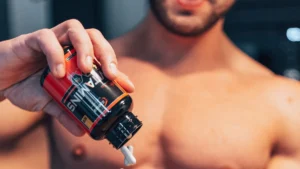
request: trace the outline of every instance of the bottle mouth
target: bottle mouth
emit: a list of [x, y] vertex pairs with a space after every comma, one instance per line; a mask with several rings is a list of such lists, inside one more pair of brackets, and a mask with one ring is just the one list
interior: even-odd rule
[[106, 139], [114, 146], [114, 148], [118, 149], [120, 148], [130, 140], [139, 130], [142, 126], [142, 122], [133, 114], [130, 112], [126, 112], [125, 114], [118, 118], [117, 122], [113, 124], [113, 125], [106, 135]]

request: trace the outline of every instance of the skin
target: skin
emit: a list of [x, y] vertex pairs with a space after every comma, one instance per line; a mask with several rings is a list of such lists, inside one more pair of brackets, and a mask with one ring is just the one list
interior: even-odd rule
[[[128, 168], [144, 169], [161, 168], [185, 168], [190, 169], [199, 168], [222, 169], [254, 168], [265, 169], [300, 168], [300, 114], [299, 110], [300, 100], [300, 87], [298, 82], [274, 75], [271, 71], [253, 60], [237, 48], [222, 31], [223, 19], [219, 18], [208, 30], [206, 26], [211, 22], [211, 16], [221, 16], [233, 5], [233, 0], [226, 0], [204, 1], [202, 5], [197, 8], [179, 6], [175, 0], [153, 1], [152, 2], [168, 13], [169, 22], [173, 23], [175, 30], [163, 24], [156, 18], [160, 15], [151, 12], [141, 24], [131, 32], [109, 42], [118, 58], [118, 69], [129, 77], [136, 87], [132, 95], [134, 102], [133, 112], [143, 121], [144, 126], [128, 144], [134, 146], [134, 153], [137, 159], [137, 165]], [[107, 168], [124, 168], [122, 155], [105, 141], [94, 141], [88, 136], [76, 137], [71, 133], [80, 133], [74, 126], [68, 127], [59, 118], [53, 120], [52, 131], [56, 144], [51, 146], [57, 150], [53, 154], [60, 158], [60, 162], [52, 163], [53, 168]], [[9, 158], [0, 158], [2, 164], [9, 166], [12, 162], [6, 159], [17, 159], [23, 162], [22, 167], [33, 168], [38, 166], [26, 158], [21, 158], [20, 152], [41, 161], [39, 167], [50, 163], [50, 155], [46, 144], [41, 144], [47, 141], [46, 132], [43, 126], [20, 139], [12, 150], [0, 150], [5, 155], [10, 154]], [[122, 72], [115, 76], [128, 91], [133, 91], [133, 87]], [[194, 14], [188, 17], [178, 14], [177, 10], [188, 10]], [[7, 110], [13, 109], [6, 102], [2, 102], [0, 106], [7, 106]], [[14, 134], [22, 133], [22, 129], [13, 129]], [[71, 155], [74, 150], [83, 156], [78, 156]], [[6, 93], [7, 89], [2, 91], [7, 99], [11, 100]], [[35, 157], [32, 148], [40, 151]], [[41, 145], [28, 144], [34, 140]], [[28, 121], [34, 118], [26, 116]], [[19, 151], [23, 148], [28, 151]]]

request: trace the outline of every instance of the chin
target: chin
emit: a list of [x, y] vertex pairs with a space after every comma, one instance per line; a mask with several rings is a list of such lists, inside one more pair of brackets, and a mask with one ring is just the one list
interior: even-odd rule
[[198, 16], [200, 15], [190, 16], [186, 16], [170, 15], [167, 20], [161, 22], [167, 29], [169, 31], [178, 35], [191, 37], [194, 36], [200, 36], [215, 25], [219, 19], [220, 18], [214, 15], [206, 15]]

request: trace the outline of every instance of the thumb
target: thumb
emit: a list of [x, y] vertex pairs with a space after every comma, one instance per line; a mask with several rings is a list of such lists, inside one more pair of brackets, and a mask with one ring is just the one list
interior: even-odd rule
[[52, 100], [44, 107], [43, 111], [48, 114], [49, 114], [55, 118], [70, 132], [74, 135], [77, 136], [82, 136], [86, 133], [85, 132], [82, 128], [78, 126], [76, 122], [61, 108], [59, 106], [56, 102]]

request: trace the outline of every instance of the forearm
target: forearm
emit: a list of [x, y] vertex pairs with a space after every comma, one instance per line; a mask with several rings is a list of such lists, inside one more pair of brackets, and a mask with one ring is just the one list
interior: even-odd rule
[[268, 166], [267, 169], [300, 169], [300, 161], [297, 160], [289, 157], [277, 156], [275, 157], [273, 157]]

